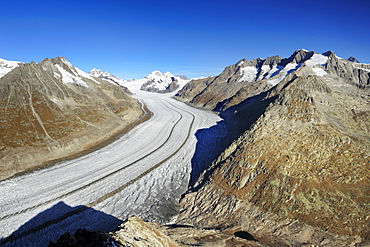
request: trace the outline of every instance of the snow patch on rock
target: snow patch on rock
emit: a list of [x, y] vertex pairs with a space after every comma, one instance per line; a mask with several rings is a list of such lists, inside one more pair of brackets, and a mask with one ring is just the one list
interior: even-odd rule
[[23, 62], [15, 61], [11, 61], [0, 58], [0, 78], [4, 76], [4, 75], [8, 73], [15, 68], [19, 66]]

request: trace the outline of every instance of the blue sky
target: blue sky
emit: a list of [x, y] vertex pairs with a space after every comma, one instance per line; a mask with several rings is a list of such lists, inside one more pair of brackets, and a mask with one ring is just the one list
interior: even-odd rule
[[73, 65], [87, 72], [95, 67], [125, 79], [142, 78], [155, 69], [195, 77], [217, 75], [227, 66], [235, 63], [242, 58], [253, 59], [259, 57], [263, 58], [276, 55], [287, 57], [296, 50], [303, 48], [321, 53], [331, 50], [339, 56], [346, 58], [353, 56], [364, 63], [370, 63], [370, 1], [362, 0], [341, 1], [323, 0], [274, 1], [268, 0], [259, 1], [227, 0], [223, 1], [213, 0], [162, 1], [134, 0], [129, 1], [121, 0], [90, 0], [36, 1], [0, 0], [0, 58], [28, 62], [39, 62], [47, 57], [65, 56]]

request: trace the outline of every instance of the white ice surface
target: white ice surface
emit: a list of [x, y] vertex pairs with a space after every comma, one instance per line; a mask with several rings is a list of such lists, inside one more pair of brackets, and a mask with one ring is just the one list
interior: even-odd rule
[[0, 58], [0, 78], [4, 76], [4, 75], [8, 73], [15, 68], [21, 64], [22, 62], [15, 61], [11, 61]]
[[[210, 145], [196, 148], [197, 139], [195, 135], [197, 130], [205, 128], [202, 133], [221, 136], [226, 133], [211, 133], [206, 129], [220, 121], [219, 117], [211, 112], [195, 109], [171, 98], [174, 94], [159, 94], [140, 91], [136, 80], [126, 84], [136, 97], [146, 104], [154, 114], [149, 120], [137, 126], [117, 141], [99, 150], [74, 160], [63, 162], [48, 168], [0, 182], [0, 239], [12, 234], [17, 238], [7, 242], [4, 246], [45, 246], [51, 240], [55, 240], [59, 235], [68, 231], [73, 232], [79, 228], [85, 228], [89, 230], [112, 230], [111, 218], [122, 220], [134, 214], [147, 220], [166, 221], [175, 214], [178, 201], [181, 195], [187, 190], [192, 163], [192, 158], [195, 152], [207, 152]], [[81, 206], [94, 202], [92, 208], [79, 213], [73, 214], [60, 220], [52, 221]], [[161, 165], [131, 184], [127, 184], [157, 164]], [[98, 203], [97, 199], [110, 193], [110, 197]], [[128, 185], [123, 189], [117, 189], [124, 185]], [[204, 155], [198, 153], [199, 158]], [[30, 234], [23, 233], [30, 230]], [[111, 174], [114, 170], [119, 172]]]
[[241, 76], [238, 81], [239, 82], [245, 81], [250, 82], [254, 81], [256, 78], [257, 72], [257, 68], [255, 67], [248, 66], [246, 67], [241, 68]]
[[[289, 74], [293, 71], [297, 70], [299, 68], [300, 64], [293, 63], [289, 63], [280, 71], [278, 75], [277, 75], [272, 79], [268, 81], [269, 84], [273, 86], [277, 85], [277, 84], [285, 78], [285, 76]], [[279, 67], [278, 65], [277, 67]]]
[[306, 65], [310, 66], [311, 67], [315, 67], [313, 66], [320, 64], [318, 65], [322, 65], [326, 64], [326, 63], [328, 59], [328, 57], [320, 54], [314, 54], [311, 58], [306, 61], [305, 60]]
[[316, 74], [318, 76], [323, 76], [327, 74], [324, 69], [315, 67], [316, 68], [312, 68], [312, 69]]
[[63, 83], [70, 84], [74, 84], [85, 87], [88, 87], [88, 84], [80, 78], [80, 77], [70, 73], [61, 67], [60, 65], [56, 64], [55, 65], [55, 66], [61, 74]]

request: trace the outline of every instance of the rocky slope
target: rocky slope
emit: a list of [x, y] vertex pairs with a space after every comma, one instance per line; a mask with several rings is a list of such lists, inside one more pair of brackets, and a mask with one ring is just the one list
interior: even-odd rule
[[[370, 238], [370, 192], [370, 65], [355, 63], [340, 58], [331, 52], [321, 54], [300, 50], [286, 60], [275, 57], [264, 60], [252, 60], [244, 71], [254, 71], [247, 76], [241, 72], [246, 61], [229, 67], [219, 76], [191, 82], [180, 91], [177, 97], [195, 106], [218, 110], [242, 132], [239, 138], [234, 141], [202, 175], [181, 201], [182, 211], [177, 223], [205, 228], [217, 228], [231, 233], [241, 231], [248, 232], [260, 242], [275, 246], [299, 246], [312, 244], [322, 246], [349, 246], [369, 244]], [[276, 63], [282, 69], [277, 74], [269, 76]], [[272, 66], [264, 67], [268, 61]]]
[[104, 80], [89, 75], [74, 67], [63, 57], [51, 59], [46, 59], [39, 63], [20, 64], [4, 75], [0, 80], [0, 119], [2, 128], [0, 134], [0, 168], [1, 180], [18, 173], [38, 167], [52, 161], [79, 153], [103, 142], [136, 122], [143, 114], [140, 103], [125, 93], [123, 89]]

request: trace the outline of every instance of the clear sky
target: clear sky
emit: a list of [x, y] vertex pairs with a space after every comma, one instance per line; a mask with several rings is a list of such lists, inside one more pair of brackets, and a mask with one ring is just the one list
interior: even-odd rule
[[28, 62], [39, 62], [47, 57], [65, 56], [73, 65], [87, 72], [93, 68], [98, 68], [124, 79], [141, 78], [156, 69], [163, 72], [170, 71], [174, 74], [183, 74], [193, 78], [203, 76], [217, 75], [227, 66], [235, 63], [242, 58], [253, 59], [259, 57], [263, 58], [276, 55], [288, 58], [295, 50], [303, 48], [321, 53], [331, 50], [339, 56], [345, 58], [353, 56], [363, 63], [370, 63], [370, 0], [274, 0], [251, 1], [243, 0], [188, 0], [184, 1], [144, 0], [16, 0], [0, 0], [0, 57], [9, 60]]

